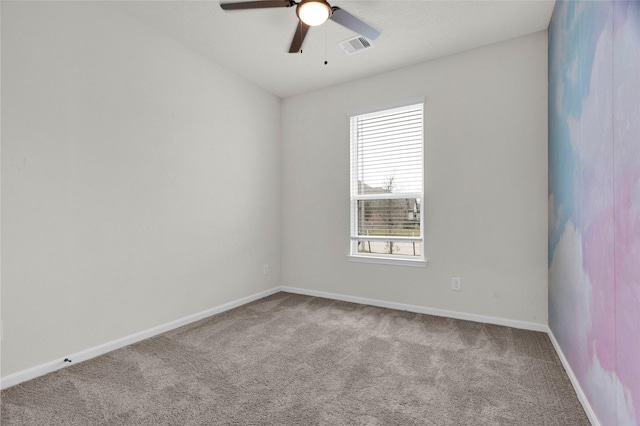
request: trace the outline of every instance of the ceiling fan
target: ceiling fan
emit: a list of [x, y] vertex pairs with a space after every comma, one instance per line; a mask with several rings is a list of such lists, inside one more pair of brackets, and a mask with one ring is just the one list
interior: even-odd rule
[[379, 36], [380, 32], [365, 23], [359, 19], [340, 8], [335, 6], [332, 7], [326, 0], [301, 0], [299, 3], [294, 0], [259, 0], [255, 1], [233, 2], [220, 3], [221, 8], [225, 10], [236, 10], [269, 8], [290, 7], [296, 6], [296, 12], [299, 22], [288, 53], [299, 53], [306, 35], [311, 26], [317, 26], [331, 20], [371, 40], [375, 40]]

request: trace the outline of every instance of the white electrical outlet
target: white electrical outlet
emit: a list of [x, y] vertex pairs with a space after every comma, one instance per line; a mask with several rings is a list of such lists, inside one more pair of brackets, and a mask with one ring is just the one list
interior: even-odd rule
[[268, 275], [269, 273], [269, 266], [268, 264], [264, 264], [263, 267], [263, 275]]
[[451, 284], [451, 289], [455, 291], [461, 291], [461, 278], [459, 277], [452, 277]]

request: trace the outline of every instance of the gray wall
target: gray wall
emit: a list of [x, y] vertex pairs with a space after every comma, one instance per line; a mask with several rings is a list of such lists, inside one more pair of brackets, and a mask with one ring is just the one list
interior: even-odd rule
[[[268, 289], [280, 284], [280, 100], [152, 30], [94, 2], [2, 2], [2, 314], [4, 333], [2, 347], [2, 377], [22, 370]], [[271, 274], [263, 277], [262, 264], [271, 264]]]
[[[547, 31], [326, 89], [285, 99], [282, 108], [283, 144], [282, 268], [284, 285], [314, 290], [542, 324], [547, 322]], [[349, 110], [425, 95], [425, 254], [431, 260], [427, 268], [419, 268], [347, 262], [349, 246]], [[451, 276], [462, 277], [462, 292], [451, 292]]]
[[[89, 2], [2, 3], [2, 322], [2, 377], [278, 286], [288, 286], [545, 324], [547, 320], [547, 81], [547, 36], [544, 32], [282, 101], [152, 30], [106, 6]], [[427, 268], [347, 263], [349, 244], [349, 110], [417, 96], [426, 96], [425, 212]], [[462, 292], [450, 291], [450, 276], [462, 276]], [[261, 274], [264, 263], [271, 264], [270, 276]]]

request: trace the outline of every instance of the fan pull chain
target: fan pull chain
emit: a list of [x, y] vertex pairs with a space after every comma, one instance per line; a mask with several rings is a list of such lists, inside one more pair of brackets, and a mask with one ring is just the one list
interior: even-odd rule
[[327, 57], [327, 26], [325, 22], [324, 27], [325, 38], [324, 54], [324, 59], [325, 57], [324, 64], [326, 65], [328, 64]]
[[[297, 35], [299, 40], [301, 40], [302, 28], [302, 21], [299, 21], [298, 26], [299, 24], [299, 31], [296, 31], [296, 35]], [[303, 53], [302, 46], [301, 44], [300, 47], [299, 53], [301, 54]]]

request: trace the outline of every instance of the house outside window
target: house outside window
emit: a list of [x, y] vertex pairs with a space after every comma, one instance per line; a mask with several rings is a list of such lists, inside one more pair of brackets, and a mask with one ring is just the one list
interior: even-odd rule
[[363, 113], [352, 114], [350, 118], [351, 134], [351, 181], [350, 185], [351, 201], [351, 236], [350, 260], [370, 262], [425, 266], [423, 222], [424, 150], [424, 99], [406, 101], [403, 105], [377, 109]]

